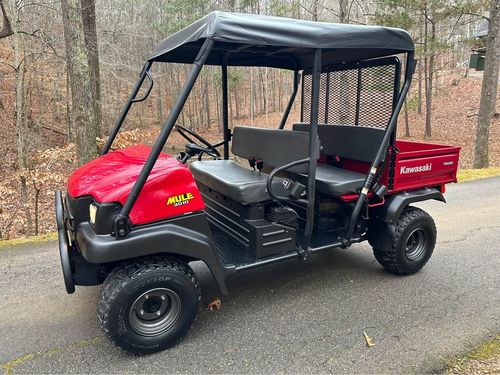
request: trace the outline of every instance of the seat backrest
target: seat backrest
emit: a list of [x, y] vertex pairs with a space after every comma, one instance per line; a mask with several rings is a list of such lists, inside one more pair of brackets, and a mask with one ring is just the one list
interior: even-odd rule
[[[263, 160], [265, 166], [279, 167], [297, 160], [304, 159], [309, 157], [309, 132], [261, 128], [242, 126], [235, 126], [233, 130], [232, 145], [232, 152], [233, 154], [246, 159], [253, 157]], [[306, 173], [309, 167], [306, 163], [289, 169], [298, 173]], [[317, 147], [312, 158], [319, 159], [319, 141], [317, 141]]]
[[[326, 155], [337, 155], [341, 157], [360, 161], [371, 162], [375, 159], [376, 154], [384, 136], [384, 129], [361, 126], [340, 125], [326, 124], [318, 124], [318, 134], [322, 147], [322, 153]], [[310, 124], [306, 123], [297, 123], [293, 124], [293, 131], [308, 132], [310, 129]]]

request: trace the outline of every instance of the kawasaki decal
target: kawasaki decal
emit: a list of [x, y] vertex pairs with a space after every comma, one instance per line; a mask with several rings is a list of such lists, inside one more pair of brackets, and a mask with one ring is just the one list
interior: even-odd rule
[[412, 167], [402, 166], [400, 170], [400, 174], [407, 174], [414, 173], [431, 171], [432, 169], [432, 163], [427, 163], [427, 164], [419, 166]]

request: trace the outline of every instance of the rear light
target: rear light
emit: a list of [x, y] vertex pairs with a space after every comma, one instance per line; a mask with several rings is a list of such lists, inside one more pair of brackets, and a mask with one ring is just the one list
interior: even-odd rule
[[444, 194], [446, 190], [446, 185], [444, 184], [443, 183], [440, 187], [440, 192]]

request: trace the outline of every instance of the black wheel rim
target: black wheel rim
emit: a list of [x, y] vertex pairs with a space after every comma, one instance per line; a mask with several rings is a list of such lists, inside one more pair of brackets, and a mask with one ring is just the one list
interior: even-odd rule
[[405, 254], [406, 258], [412, 261], [417, 261], [421, 260], [424, 256], [426, 251], [427, 243], [427, 235], [425, 231], [421, 228], [417, 228], [412, 231], [408, 237], [406, 243]]
[[169, 330], [177, 321], [180, 315], [181, 309], [181, 302], [178, 294], [170, 289], [164, 288], [157, 288], [148, 291], [139, 296], [132, 305], [129, 312], [129, 322], [132, 329], [137, 333], [144, 336], [157, 336]]

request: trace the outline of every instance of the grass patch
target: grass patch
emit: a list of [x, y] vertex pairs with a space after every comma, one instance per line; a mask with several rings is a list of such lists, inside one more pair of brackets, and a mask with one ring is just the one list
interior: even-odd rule
[[500, 167], [493, 167], [491, 168], [477, 169], [459, 170], [457, 174], [458, 181], [461, 182], [474, 180], [492, 177], [500, 176]]
[[498, 335], [493, 339], [484, 343], [463, 356], [464, 357], [457, 358], [450, 362], [444, 372], [444, 374], [459, 374], [482, 373], [500, 373], [500, 335]]
[[49, 233], [37, 236], [25, 237], [17, 238], [9, 240], [0, 240], [0, 250], [23, 244], [34, 243], [44, 242], [57, 239], [57, 234], [58, 233], [54, 232]]
[[35, 352], [26, 354], [9, 361], [0, 365], [0, 369], [3, 369], [5, 375], [13, 375], [15, 371], [15, 367], [23, 364], [34, 359], [44, 357], [48, 357], [66, 352], [75, 350], [83, 347], [90, 346], [97, 344], [103, 341], [103, 337], [101, 336], [91, 338], [87, 339], [83, 339], [77, 342], [69, 344], [63, 347], [59, 348], [53, 348], [48, 350], [44, 352]]

